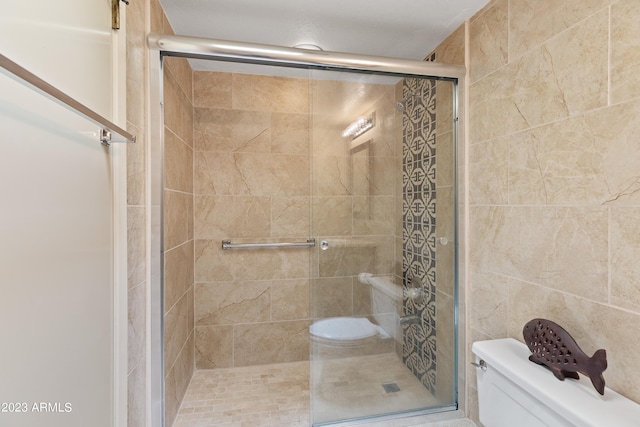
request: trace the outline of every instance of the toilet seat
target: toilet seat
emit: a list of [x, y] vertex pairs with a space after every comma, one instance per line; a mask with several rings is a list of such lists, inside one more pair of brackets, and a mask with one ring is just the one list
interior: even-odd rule
[[313, 336], [329, 340], [344, 341], [349, 341], [365, 339], [377, 335], [379, 330], [378, 326], [372, 323], [366, 318], [344, 317], [336, 317], [319, 320], [313, 323], [310, 327], [310, 332]]

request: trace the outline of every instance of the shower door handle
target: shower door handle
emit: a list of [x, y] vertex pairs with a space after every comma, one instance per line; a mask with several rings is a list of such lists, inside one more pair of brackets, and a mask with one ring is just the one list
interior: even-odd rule
[[320, 242], [320, 246], [321, 250], [326, 251], [328, 248], [329, 250], [329, 242], [325, 240], [323, 240]]

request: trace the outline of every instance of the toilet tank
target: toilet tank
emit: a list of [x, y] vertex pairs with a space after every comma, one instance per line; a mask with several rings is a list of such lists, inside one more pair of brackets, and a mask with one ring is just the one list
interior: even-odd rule
[[530, 350], [523, 344], [513, 338], [474, 342], [472, 348], [477, 364], [485, 366], [477, 367], [477, 379], [479, 414], [480, 421], [486, 427], [538, 427], [543, 426], [610, 427], [638, 427], [640, 423], [640, 405], [605, 387], [604, 396], [599, 395], [590, 382], [583, 374], [579, 380], [567, 379], [561, 382], [546, 368], [529, 361]]

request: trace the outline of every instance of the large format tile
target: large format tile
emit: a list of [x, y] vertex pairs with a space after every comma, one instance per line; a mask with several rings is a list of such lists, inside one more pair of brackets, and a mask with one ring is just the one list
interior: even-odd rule
[[193, 238], [193, 196], [190, 194], [168, 190], [164, 190], [164, 249], [167, 250], [184, 243]]
[[341, 236], [350, 235], [353, 230], [353, 207], [352, 198], [345, 196], [318, 196], [312, 198], [312, 233], [317, 236]]
[[352, 277], [332, 277], [328, 278], [315, 278], [311, 280], [311, 318], [322, 318], [346, 316], [351, 316], [353, 313], [353, 282]]
[[131, 371], [141, 364], [143, 365], [146, 358], [146, 337], [147, 333], [146, 322], [146, 283], [142, 283], [128, 291], [128, 338], [127, 342], [128, 362], [128, 371]]
[[615, 3], [611, 0], [564, 0], [559, 2], [554, 0], [511, 0], [509, 4], [509, 54], [513, 59], [520, 56], [581, 21], [598, 11], [607, 13], [605, 8], [611, 3]]
[[393, 219], [396, 214], [394, 203], [394, 198], [391, 196], [354, 196], [352, 201], [353, 205], [353, 233], [356, 235], [393, 235], [394, 229]]
[[634, 0], [621, 0], [613, 3], [611, 7], [611, 99], [613, 103], [620, 102], [640, 96], [640, 81], [637, 77], [637, 70], [640, 63], [640, 29], [637, 24], [640, 20], [640, 4]]
[[240, 238], [264, 238], [270, 236], [270, 219], [271, 210], [269, 197], [231, 196], [195, 196], [195, 226], [197, 239], [230, 239], [234, 240]]
[[165, 56], [163, 63], [164, 73], [170, 73], [180, 87], [183, 93], [184, 93], [190, 104], [193, 104], [193, 72], [187, 58]]
[[176, 361], [189, 337], [191, 334], [193, 326], [193, 292], [186, 292], [178, 302], [172, 308], [167, 308], [167, 312], [164, 319], [164, 346], [165, 352], [164, 356], [165, 376]]
[[201, 108], [194, 108], [194, 139], [196, 150], [203, 151], [259, 152], [269, 152], [271, 148], [271, 116], [270, 112]]
[[275, 321], [308, 319], [310, 316], [310, 292], [309, 279], [304, 278], [300, 279], [278, 280], [272, 280], [271, 293], [271, 320]]
[[146, 382], [146, 364], [143, 362], [132, 370], [127, 377], [127, 427], [143, 427], [147, 425], [146, 420]]
[[285, 196], [277, 196], [271, 198], [271, 237], [294, 238], [301, 238], [310, 236], [310, 196], [289, 197]]
[[[510, 63], [488, 76], [472, 84], [470, 88], [470, 143], [480, 142], [591, 110], [607, 105], [607, 83], [608, 22], [606, 13], [598, 13]], [[580, 63], [581, 67], [575, 67], [575, 63]]]
[[309, 193], [309, 164], [307, 156], [282, 154], [215, 152], [197, 152], [196, 157], [195, 187], [196, 193], [205, 194], [228, 195], [254, 195], [258, 196], [267, 195], [304, 195]]
[[[261, 280], [299, 278], [309, 277], [309, 253], [307, 249], [301, 248], [286, 250], [275, 250], [271, 248], [246, 250], [221, 250], [221, 240], [195, 240], [195, 281], [201, 282], [244, 280]], [[243, 239], [235, 242], [242, 243]]]
[[469, 300], [472, 301], [469, 321], [478, 329], [488, 336], [495, 338], [507, 337], [508, 330], [509, 278], [495, 273], [484, 272], [474, 268], [470, 272], [470, 291]]
[[393, 267], [393, 237], [377, 236], [363, 236], [343, 239], [337, 238], [328, 238], [329, 249], [319, 252], [318, 265], [318, 276], [323, 277], [333, 277], [356, 276], [363, 271], [374, 274], [389, 274]]
[[233, 326], [197, 326], [195, 329], [195, 363], [196, 369], [212, 369], [233, 367]]
[[307, 79], [265, 76], [244, 74], [233, 74], [232, 79], [233, 88], [232, 99], [232, 105], [234, 109], [295, 113], [307, 113], [309, 109], [309, 84]]
[[195, 285], [195, 322], [197, 326], [263, 322], [270, 320], [271, 281], [235, 281], [228, 282], [199, 283]]
[[143, 207], [137, 207], [129, 206], [127, 209], [127, 264], [128, 288], [130, 289], [145, 280], [146, 274], [146, 262], [145, 251], [146, 245], [145, 232], [146, 234], [145, 221], [146, 209]]
[[509, 169], [509, 202], [519, 204], [590, 205], [609, 203], [619, 205], [637, 204], [640, 200], [640, 183], [636, 166], [640, 160], [640, 141], [632, 136], [640, 125], [640, 119], [637, 113], [640, 109], [639, 101], [632, 101], [521, 132], [511, 137], [509, 149], [510, 156]]
[[274, 112], [271, 117], [272, 131], [271, 152], [275, 153], [279, 153], [303, 155], [308, 155], [310, 150], [309, 114], [296, 113], [280, 113]]
[[325, 156], [313, 156], [312, 163], [313, 161], [312, 190], [314, 195], [327, 196], [342, 196], [351, 194], [353, 181], [352, 172], [352, 156], [330, 155]]
[[165, 251], [164, 268], [164, 306], [168, 308], [172, 307], [184, 293], [194, 282], [194, 245], [192, 240], [184, 244], [169, 250]]
[[470, 239], [474, 249], [471, 255], [471, 265], [483, 271], [494, 272], [598, 301], [606, 302], [608, 285], [607, 210], [602, 208], [519, 207], [518, 207], [474, 207], [470, 211], [472, 225]]
[[170, 420], [174, 419], [179, 409], [191, 380], [194, 370], [194, 335], [191, 334], [187, 343], [184, 347], [178, 358], [165, 377], [165, 406], [166, 410], [165, 415], [166, 419]]
[[230, 109], [232, 105], [232, 73], [203, 71], [197, 70], [193, 74], [193, 85], [194, 107], [215, 108], [223, 108]]
[[164, 73], [164, 84], [163, 88], [164, 94], [164, 126], [173, 132], [181, 139], [189, 145], [192, 145], [194, 117], [192, 103], [178, 83], [170, 73]]
[[469, 60], [469, 75], [472, 82], [477, 80], [494, 71], [504, 65], [508, 62], [508, 0], [502, 0], [496, 2], [488, 8], [482, 11], [477, 18], [471, 21], [469, 28], [470, 33], [469, 44], [470, 59]]
[[234, 326], [234, 366], [243, 366], [300, 361], [307, 360], [309, 351], [309, 321], [304, 319], [299, 321], [289, 321], [238, 325]]
[[142, 129], [129, 124], [127, 130], [136, 135], [138, 143], [132, 144], [128, 144], [126, 149], [127, 157], [127, 205], [144, 205], [145, 199], [146, 177], [146, 144], [144, 143], [146, 136]]
[[621, 208], [611, 208], [609, 230], [609, 236], [610, 260], [611, 302], [618, 306], [628, 308], [640, 314], [640, 287], [638, 283], [638, 277], [640, 277], [640, 234], [640, 218], [637, 207]]
[[464, 65], [465, 57], [465, 50], [464, 46], [465, 40], [465, 24], [463, 23], [442, 42], [435, 50], [436, 56], [436, 62], [440, 62], [448, 64], [455, 64]]
[[469, 152], [469, 203], [472, 205], [502, 205], [507, 204], [508, 200], [509, 156], [509, 139], [505, 137], [489, 140], [470, 145], [468, 148]]
[[179, 139], [174, 133], [169, 130], [165, 130], [164, 149], [164, 170], [165, 188], [190, 193], [193, 191], [193, 151], [191, 147]]

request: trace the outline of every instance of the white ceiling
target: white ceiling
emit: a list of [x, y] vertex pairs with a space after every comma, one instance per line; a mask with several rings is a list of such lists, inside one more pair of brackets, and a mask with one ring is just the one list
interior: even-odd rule
[[[292, 47], [302, 44], [314, 44], [326, 51], [343, 52], [421, 60], [464, 21], [484, 6], [490, 0], [258, 0], [160, 0], [175, 33], [181, 35]], [[191, 64], [199, 69], [212, 69], [211, 64], [218, 61], [198, 61]]]

